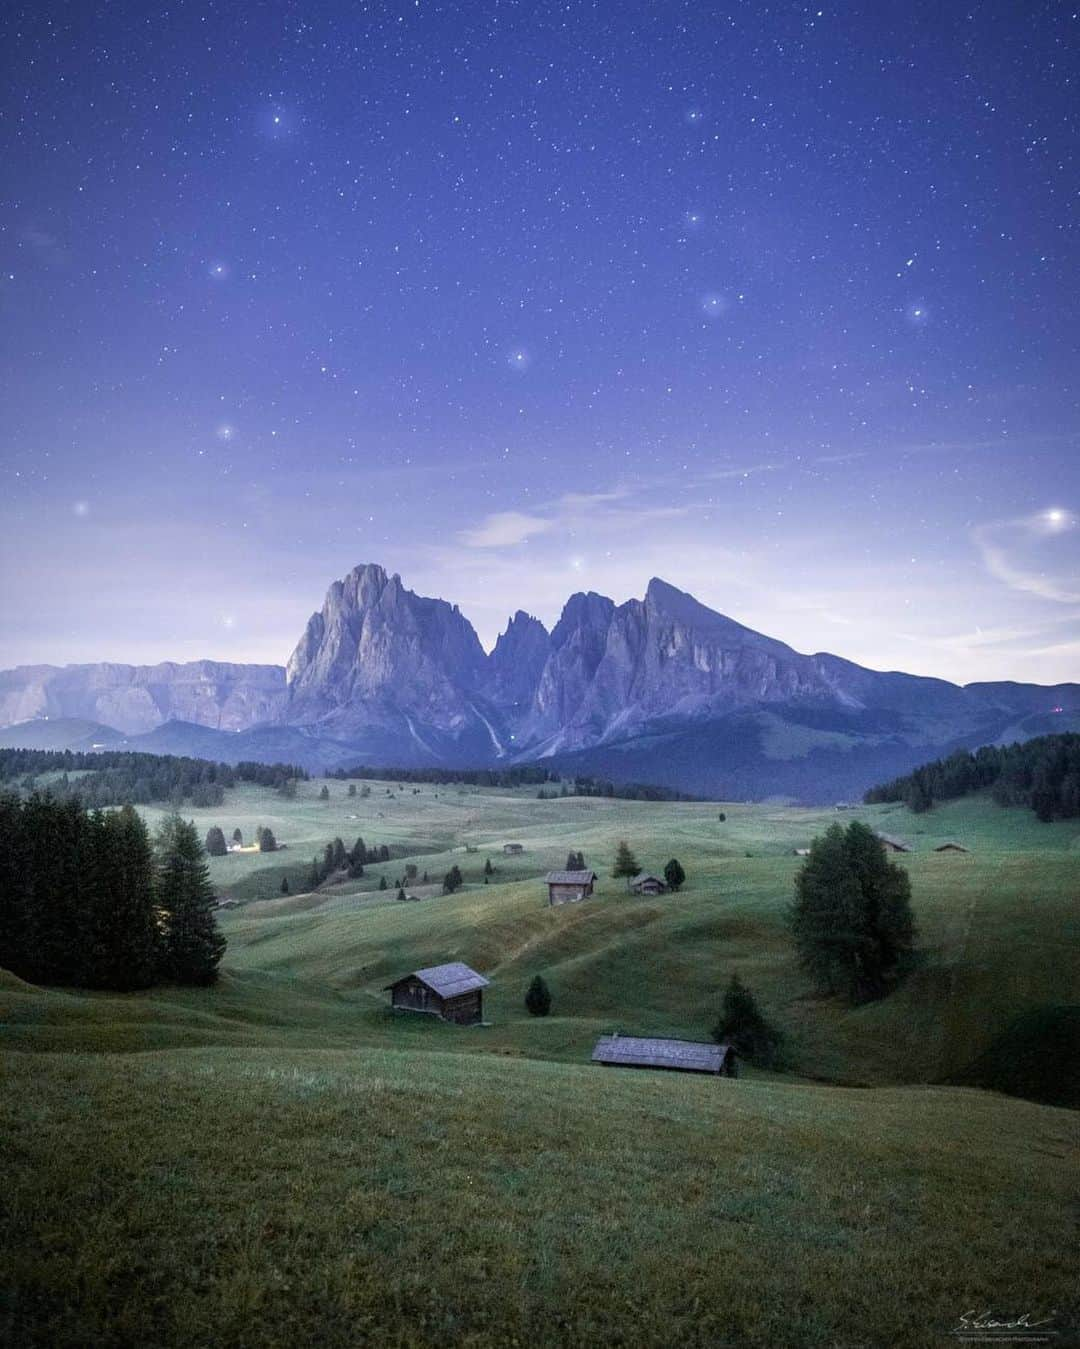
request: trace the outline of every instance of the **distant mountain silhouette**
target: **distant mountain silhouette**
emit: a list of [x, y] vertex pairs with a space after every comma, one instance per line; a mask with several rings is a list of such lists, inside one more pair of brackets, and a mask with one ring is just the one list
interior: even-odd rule
[[[311, 617], [286, 668], [197, 662], [187, 665], [30, 667], [0, 673], [0, 718], [28, 724], [0, 733], [6, 743], [29, 743], [42, 719], [77, 718], [71, 736], [107, 738], [110, 727], [127, 746], [228, 759], [291, 760], [314, 769], [355, 764], [472, 766], [544, 759], [564, 769], [729, 796], [785, 795], [812, 802], [847, 797], [951, 749], [1080, 727], [1080, 685], [1041, 686], [1002, 682], [958, 686], [942, 680], [873, 671], [827, 653], [804, 655], [727, 617], [658, 578], [650, 582], [644, 597], [620, 604], [595, 593], [571, 595], [554, 630], [519, 610], [488, 656], [467, 619], [450, 602], [417, 596], [377, 564], [367, 564], [331, 585], [322, 608]], [[63, 739], [63, 725], [52, 725], [48, 739]]]

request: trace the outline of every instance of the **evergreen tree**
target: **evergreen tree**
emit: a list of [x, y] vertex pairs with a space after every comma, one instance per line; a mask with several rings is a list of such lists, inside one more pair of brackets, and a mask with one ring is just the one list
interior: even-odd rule
[[452, 894], [462, 887], [463, 881], [463, 877], [459, 867], [455, 863], [444, 876], [443, 885], [443, 894]]
[[525, 996], [525, 1005], [528, 1012], [533, 1016], [548, 1016], [551, 1007], [552, 999], [550, 991], [545, 981], [540, 975], [536, 975], [531, 982]]
[[328, 843], [324, 848], [321, 869], [321, 877], [324, 880], [331, 876], [335, 870], [334, 863], [334, 852], [332, 843]]
[[215, 898], [194, 824], [174, 815], [164, 821], [155, 840], [157, 859], [154, 897], [164, 935], [163, 972], [167, 978], [181, 984], [205, 985], [214, 982], [226, 942], [218, 930], [214, 914]]
[[724, 994], [721, 1015], [712, 1031], [713, 1039], [720, 1044], [729, 1043], [741, 1057], [763, 1066], [769, 1066], [774, 1063], [781, 1044], [781, 1035], [768, 1022], [761, 1012], [751, 991], [742, 982], [737, 975], [733, 975]]
[[329, 791], [328, 786], [324, 784], [319, 793], [319, 800], [323, 802], [328, 802], [330, 794]]
[[283, 895], [290, 895], [290, 886], [287, 874], [283, 875], [280, 887], [280, 893]]
[[265, 827], [260, 830], [258, 840], [260, 852], [271, 852], [276, 851], [278, 847], [275, 836], [269, 827]]
[[242, 832], [239, 827], [238, 827], [233, 830], [232, 839], [233, 843], [239, 846], [243, 846], [243, 837]]
[[404, 888], [399, 886], [397, 891], [396, 898], [399, 901], [405, 901], [406, 897], [405, 893]]
[[308, 887], [309, 891], [313, 891], [317, 889], [321, 882], [319, 859], [314, 857], [308, 875]]
[[486, 881], [493, 873], [494, 869], [490, 857], [488, 857], [485, 862], [484, 869], [484, 874]]
[[584, 870], [586, 866], [584, 855], [582, 851], [575, 851], [571, 850], [568, 854], [566, 862], [566, 870]]
[[333, 864], [334, 870], [340, 870], [345, 869], [348, 863], [348, 858], [344, 843], [340, 837], [335, 837], [332, 844], [333, 854]]
[[381, 891], [387, 890], [388, 886], [387, 879], [385, 875], [381, 875], [378, 888]]
[[719, 812], [718, 817], [718, 821], [722, 823], [726, 822], [726, 812]]
[[356, 785], [355, 783], [349, 783], [347, 791], [347, 796], [351, 798], [356, 796], [357, 792]]
[[227, 852], [227, 846], [224, 834], [220, 827], [214, 826], [208, 830], [205, 841], [205, 850], [209, 856], [224, 856]]
[[88, 981], [97, 987], [127, 991], [149, 987], [157, 977], [163, 954], [155, 904], [153, 855], [146, 825], [131, 805], [99, 817], [99, 874], [103, 880], [91, 918], [88, 948], [92, 953], [93, 967]]
[[684, 869], [677, 859], [672, 858], [664, 866], [664, 878], [671, 892], [677, 892], [685, 881], [686, 877]]
[[30, 860], [30, 847], [23, 805], [14, 794], [0, 794], [0, 967], [24, 978], [34, 978], [35, 918], [37, 914]]
[[788, 919], [800, 961], [821, 992], [842, 994], [856, 1004], [882, 996], [901, 972], [912, 951], [915, 933], [910, 904], [910, 879], [903, 869], [889, 861], [881, 841], [866, 825], [854, 820], [846, 830], [837, 823], [812, 842], [809, 855], [796, 877], [796, 895]]
[[623, 840], [619, 842], [612, 874], [615, 878], [624, 877], [630, 878], [638, 874], [641, 868], [627, 842]]

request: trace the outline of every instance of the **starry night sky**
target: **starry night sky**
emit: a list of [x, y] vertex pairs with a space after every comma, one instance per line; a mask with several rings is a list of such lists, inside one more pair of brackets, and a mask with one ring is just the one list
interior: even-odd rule
[[861, 4], [506, 3], [45, 3], [8, 7], [2, 39], [0, 271], [1, 663], [213, 658], [283, 662], [329, 582], [359, 562], [380, 561], [416, 590], [457, 601], [488, 644], [519, 605], [551, 623], [571, 590], [597, 589], [622, 602], [656, 573], [743, 622], [809, 651], [827, 649], [871, 665], [964, 679], [1015, 677], [1046, 682], [1080, 677], [1080, 14], [1063, 3]]

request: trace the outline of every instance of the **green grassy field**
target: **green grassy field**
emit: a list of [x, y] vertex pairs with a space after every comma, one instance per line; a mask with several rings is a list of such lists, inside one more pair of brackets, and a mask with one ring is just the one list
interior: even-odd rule
[[[0, 1192], [0, 1342], [56, 1344], [553, 1344], [938, 1345], [967, 1310], [1055, 1315], [1060, 1345], [1080, 1326], [1073, 1261], [1078, 1131], [1075, 1111], [954, 1085], [1019, 1025], [1041, 1025], [1046, 1009], [1080, 1001], [1080, 824], [1049, 825], [974, 799], [915, 817], [894, 806], [839, 812], [756, 805], [656, 804], [426, 786], [350, 798], [336, 781], [325, 805], [313, 781], [290, 803], [256, 787], [229, 792], [225, 807], [189, 812], [202, 828], [271, 826], [285, 851], [213, 859], [214, 884], [245, 902], [221, 917], [229, 946], [218, 986], [123, 997], [32, 988], [0, 975], [0, 1124], [10, 1160]], [[857, 816], [906, 839], [923, 959], [907, 983], [883, 1002], [854, 1010], [813, 995], [793, 960], [782, 921], [802, 847], [829, 823]], [[718, 1080], [593, 1068], [587, 1060], [596, 1034], [615, 1028], [705, 1038], [732, 972], [749, 982], [788, 1041], [785, 1071]], [[486, 1027], [460, 1028], [388, 1011], [383, 985], [413, 967], [461, 958], [487, 975]], [[312, 855], [337, 834], [350, 844], [357, 835], [396, 854], [357, 880], [299, 894]], [[651, 870], [675, 854], [690, 877], [678, 896], [632, 898], [608, 874], [616, 840], [624, 836]], [[575, 848], [602, 874], [594, 900], [550, 911], [540, 877]], [[467, 876], [464, 892], [401, 905], [377, 881], [399, 877], [409, 859], [438, 879], [455, 862]], [[555, 994], [550, 1018], [526, 1015], [523, 990], [539, 971]], [[935, 854], [942, 839], [962, 841], [969, 854]], [[521, 857], [502, 856], [505, 841], [524, 844]]]

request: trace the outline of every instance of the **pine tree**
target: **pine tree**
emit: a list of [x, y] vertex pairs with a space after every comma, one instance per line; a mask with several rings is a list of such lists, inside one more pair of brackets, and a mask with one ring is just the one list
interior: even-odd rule
[[388, 887], [387, 879], [385, 875], [380, 877], [379, 885], [378, 887], [380, 891], [385, 891]]
[[444, 876], [443, 885], [443, 894], [453, 894], [463, 885], [463, 877], [459, 867], [455, 863]]
[[280, 889], [280, 893], [283, 895], [290, 895], [290, 886], [288, 876], [284, 875], [281, 882]]
[[243, 837], [242, 832], [239, 827], [238, 827], [233, 830], [232, 839], [233, 843], [239, 846], [243, 846]]
[[617, 878], [622, 877], [630, 878], [638, 874], [641, 869], [637, 860], [626, 841], [619, 841], [612, 875]]
[[323, 802], [328, 802], [330, 794], [329, 791], [328, 786], [324, 784], [319, 793], [319, 800]]
[[342, 870], [347, 866], [348, 862], [347, 854], [344, 843], [340, 837], [335, 837], [332, 844], [333, 855], [332, 858], [334, 870]]
[[810, 854], [796, 877], [796, 897], [787, 918], [801, 963], [822, 992], [842, 994], [856, 1004], [884, 995], [889, 984], [898, 977], [912, 951], [915, 933], [910, 904], [910, 881], [906, 871], [889, 861], [882, 843], [867, 826], [855, 820], [846, 830], [837, 823], [812, 842]]
[[685, 881], [686, 877], [684, 869], [677, 859], [672, 858], [664, 866], [664, 877], [669, 889], [673, 892], [677, 892]]
[[399, 901], [405, 901], [406, 897], [405, 893], [404, 888], [399, 886], [397, 891], [396, 898]]
[[355, 783], [349, 783], [347, 791], [347, 796], [351, 798], [356, 796], [357, 791]]
[[223, 856], [227, 854], [227, 846], [224, 834], [221, 828], [217, 826], [212, 826], [207, 833], [204, 846], [208, 856]]
[[769, 1066], [774, 1062], [781, 1043], [781, 1035], [768, 1022], [761, 1012], [751, 991], [742, 982], [737, 975], [733, 975], [724, 994], [721, 1015], [712, 1031], [713, 1039], [719, 1044], [730, 1043], [740, 1056], [763, 1066]]
[[486, 881], [493, 874], [494, 870], [490, 857], [488, 857], [485, 862], [484, 869], [484, 874]]
[[259, 848], [260, 852], [271, 852], [276, 851], [278, 847], [275, 836], [269, 827], [260, 828], [258, 840]]
[[94, 909], [89, 947], [94, 953], [93, 986], [126, 991], [149, 987], [156, 979], [162, 960], [162, 945], [155, 906], [153, 853], [145, 823], [130, 804], [119, 811], [106, 813], [100, 820], [100, 868], [105, 882]]
[[182, 984], [207, 985], [216, 979], [217, 967], [225, 948], [225, 940], [218, 930], [214, 913], [215, 899], [194, 824], [174, 815], [163, 821], [156, 840], [157, 859], [155, 900], [164, 932], [164, 972], [167, 978]]
[[525, 996], [525, 1005], [528, 1012], [533, 1016], [548, 1016], [551, 1007], [552, 999], [550, 991], [545, 981], [540, 975], [536, 975], [531, 982]]

